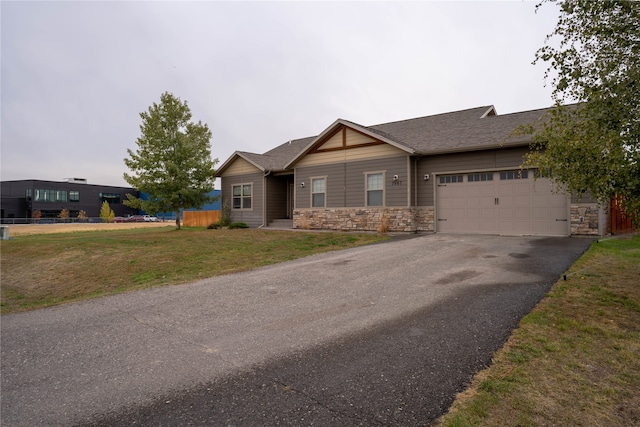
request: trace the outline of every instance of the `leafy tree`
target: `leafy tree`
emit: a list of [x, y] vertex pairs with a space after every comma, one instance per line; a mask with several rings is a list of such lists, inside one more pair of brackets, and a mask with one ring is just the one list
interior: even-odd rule
[[100, 218], [101, 218], [103, 222], [107, 222], [109, 223], [113, 222], [115, 215], [113, 211], [110, 207], [107, 201], [104, 201], [101, 206], [100, 214]]
[[87, 220], [87, 216], [86, 211], [82, 210], [80, 210], [77, 216], [78, 219], [84, 222], [85, 221]]
[[560, 16], [554, 32], [547, 37], [547, 41], [561, 39], [554, 47], [548, 43], [537, 51], [534, 63], [541, 61], [549, 64], [544, 78], [552, 77], [553, 95], [556, 105], [543, 122], [529, 128], [527, 132], [534, 133], [537, 142], [526, 163], [546, 171], [551, 171], [553, 179], [565, 184], [568, 189], [580, 195], [587, 192], [604, 203], [616, 194], [623, 196], [626, 210], [640, 220], [640, 3], [627, 1], [561, 0], [543, 0], [538, 7], [545, 3], [557, 3], [560, 8]]
[[180, 230], [180, 210], [187, 208], [199, 208], [212, 199], [207, 195], [214, 189], [215, 177], [214, 165], [219, 161], [211, 159], [211, 133], [207, 125], [200, 122], [195, 123], [191, 121], [192, 114], [187, 104], [168, 92], [161, 94], [160, 104], [154, 103], [147, 111], [140, 113], [142, 119], [141, 134], [137, 141], [138, 148], [135, 152], [128, 148], [129, 157], [123, 160], [132, 173], [124, 173], [124, 179], [133, 187], [142, 192], [149, 194], [149, 200], [144, 200], [127, 195], [128, 200], [123, 202], [128, 206], [144, 210], [152, 215], [162, 212], [176, 212], [176, 228]]

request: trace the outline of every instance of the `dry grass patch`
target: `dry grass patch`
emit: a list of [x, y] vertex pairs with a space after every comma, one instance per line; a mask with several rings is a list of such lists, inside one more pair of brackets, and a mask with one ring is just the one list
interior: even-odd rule
[[169, 227], [128, 230], [83, 232], [57, 234], [30, 235], [1, 242], [0, 294], [2, 314], [42, 307], [65, 302], [149, 287], [183, 283], [213, 276], [246, 270], [322, 252], [341, 249], [379, 241], [385, 238], [371, 234], [345, 233], [311, 233], [247, 229], [239, 230], [209, 230], [198, 228], [184, 228], [179, 231]]
[[492, 366], [477, 375], [469, 389], [458, 396], [450, 411], [440, 422], [440, 426], [549, 426], [553, 425], [612, 426], [640, 426], [640, 235], [626, 238], [606, 240], [595, 244], [568, 272], [566, 281], [559, 280], [544, 300], [526, 317], [503, 348], [495, 354]]

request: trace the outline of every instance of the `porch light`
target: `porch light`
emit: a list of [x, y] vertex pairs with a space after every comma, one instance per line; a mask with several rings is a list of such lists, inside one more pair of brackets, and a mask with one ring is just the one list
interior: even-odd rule
[[300, 186], [303, 187], [305, 186], [305, 183], [303, 182], [301, 182]]

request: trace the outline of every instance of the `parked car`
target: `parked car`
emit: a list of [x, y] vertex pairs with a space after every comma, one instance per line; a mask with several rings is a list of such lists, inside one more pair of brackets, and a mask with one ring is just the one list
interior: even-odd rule
[[144, 222], [145, 220], [143, 216], [141, 215], [132, 215], [134, 216], [130, 216], [127, 218], [127, 222]]
[[156, 216], [144, 215], [143, 217], [145, 222], [158, 222], [159, 220]]
[[114, 223], [122, 223], [127, 222], [127, 219], [129, 218], [123, 217], [117, 216], [119, 217], [114, 217], [113, 220]]

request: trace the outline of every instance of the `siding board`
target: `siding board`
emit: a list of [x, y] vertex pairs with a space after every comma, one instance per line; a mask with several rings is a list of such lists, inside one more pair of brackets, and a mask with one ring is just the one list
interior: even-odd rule
[[[310, 177], [321, 176], [327, 176], [327, 208], [352, 207], [365, 207], [365, 172], [385, 171], [385, 206], [408, 206], [407, 189], [409, 176], [407, 155], [393, 157], [355, 162], [346, 162], [328, 165], [316, 165], [296, 168], [296, 208], [310, 208]], [[399, 175], [397, 186], [393, 184], [393, 175]], [[305, 182], [305, 188], [300, 187], [300, 182]]]
[[253, 184], [252, 210], [237, 210], [231, 209], [231, 220], [234, 222], [245, 222], [251, 227], [257, 227], [263, 224], [263, 220], [262, 216], [263, 210], [263, 176], [261, 172], [251, 174], [232, 176], [225, 176], [223, 180], [222, 196], [223, 202], [227, 201], [231, 206], [232, 202], [232, 186], [244, 183], [249, 183]]

